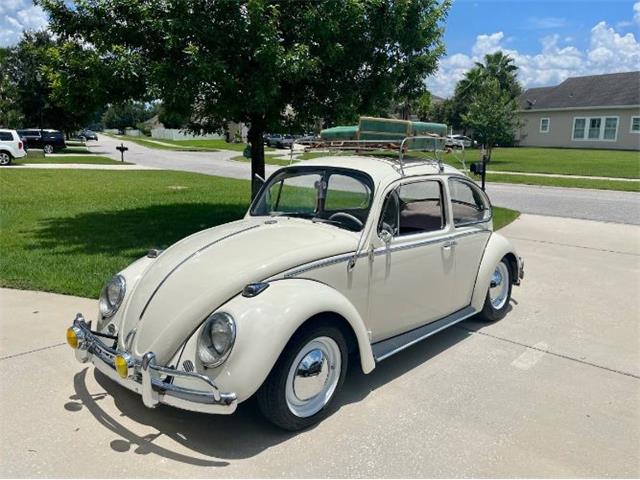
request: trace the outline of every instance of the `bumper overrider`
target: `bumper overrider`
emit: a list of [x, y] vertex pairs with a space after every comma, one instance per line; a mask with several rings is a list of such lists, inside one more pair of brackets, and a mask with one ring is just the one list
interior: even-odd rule
[[[187, 410], [207, 413], [226, 414], [233, 413], [238, 405], [235, 393], [222, 393], [213, 381], [205, 375], [157, 365], [154, 353], [146, 352], [141, 359], [134, 359], [126, 352], [122, 352], [105, 344], [103, 340], [115, 344], [115, 338], [92, 331], [82, 315], [78, 313], [67, 335], [72, 337], [70, 344], [75, 343], [75, 355], [77, 360], [82, 363], [92, 362], [97, 369], [121, 385], [141, 395], [145, 407], [153, 408], [160, 403]], [[175, 378], [180, 378], [182, 383], [192, 383], [194, 388], [174, 385]]]

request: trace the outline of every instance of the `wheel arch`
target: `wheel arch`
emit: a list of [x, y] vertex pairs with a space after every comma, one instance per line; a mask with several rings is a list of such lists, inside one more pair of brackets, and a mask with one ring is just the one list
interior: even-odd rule
[[472, 297], [471, 306], [478, 311], [482, 310], [487, 292], [490, 284], [492, 274], [495, 267], [503, 258], [507, 259], [510, 270], [511, 278], [511, 282], [514, 283], [517, 276], [518, 267], [516, 251], [511, 242], [501, 235], [497, 233], [493, 233], [490, 237], [487, 244], [480, 264]]
[[368, 373], [376, 367], [368, 332], [358, 312], [345, 296], [330, 286], [313, 280], [301, 279], [285, 279], [271, 282], [268, 288], [256, 297], [248, 298], [238, 295], [217, 310], [230, 313], [236, 320], [237, 328], [236, 342], [227, 362], [214, 372], [201, 372], [208, 375], [225, 390], [237, 392], [239, 401], [247, 400], [262, 385], [286, 347], [296, 333], [317, 323], [329, 323], [338, 326], [345, 336], [349, 349], [357, 354], [363, 372]]

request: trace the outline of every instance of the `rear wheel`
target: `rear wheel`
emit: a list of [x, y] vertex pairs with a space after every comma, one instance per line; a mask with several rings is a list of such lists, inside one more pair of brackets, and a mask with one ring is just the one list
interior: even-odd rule
[[12, 159], [11, 155], [5, 152], [0, 152], [0, 166], [7, 166], [11, 164]]
[[280, 428], [293, 431], [303, 429], [320, 421], [327, 415], [331, 404], [342, 384], [346, 373], [348, 358], [346, 341], [340, 329], [331, 325], [319, 325], [297, 332], [292, 338], [263, 385], [258, 392], [257, 397], [259, 408], [265, 417]]
[[45, 144], [43, 148], [45, 154], [50, 154], [54, 152], [54, 148], [53, 145], [49, 144]]
[[506, 314], [509, 307], [509, 302], [511, 294], [512, 286], [511, 272], [509, 263], [507, 259], [503, 258], [496, 266], [492, 275], [490, 285], [480, 317], [486, 321], [496, 321], [502, 319]]

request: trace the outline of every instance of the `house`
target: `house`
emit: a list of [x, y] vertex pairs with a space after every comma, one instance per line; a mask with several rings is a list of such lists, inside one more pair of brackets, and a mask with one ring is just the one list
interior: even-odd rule
[[517, 136], [518, 144], [524, 146], [640, 150], [640, 71], [568, 78], [557, 86], [527, 89], [519, 98], [519, 108], [518, 113], [521, 123]]

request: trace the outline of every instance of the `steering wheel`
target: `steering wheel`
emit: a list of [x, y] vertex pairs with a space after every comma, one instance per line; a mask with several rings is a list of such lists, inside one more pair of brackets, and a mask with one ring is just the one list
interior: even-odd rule
[[328, 220], [335, 221], [341, 221], [341, 219], [346, 220], [357, 227], [353, 230], [361, 230], [364, 225], [362, 221], [353, 215], [345, 212], [336, 212], [329, 217]]

